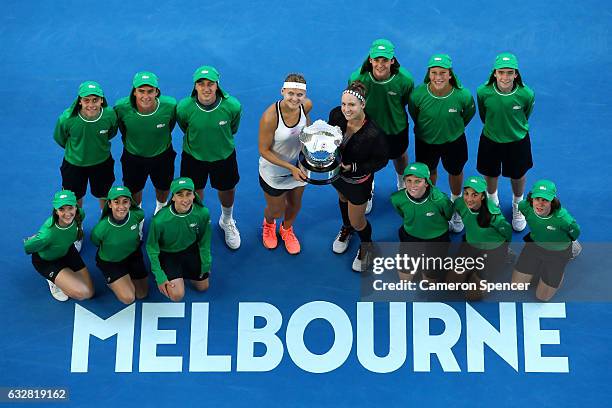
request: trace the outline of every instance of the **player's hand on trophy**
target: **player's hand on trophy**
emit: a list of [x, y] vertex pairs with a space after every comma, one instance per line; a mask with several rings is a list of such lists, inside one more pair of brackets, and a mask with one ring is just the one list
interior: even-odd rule
[[306, 181], [307, 179], [307, 175], [300, 169], [294, 166], [291, 170], [292, 175], [295, 180], [298, 181]]

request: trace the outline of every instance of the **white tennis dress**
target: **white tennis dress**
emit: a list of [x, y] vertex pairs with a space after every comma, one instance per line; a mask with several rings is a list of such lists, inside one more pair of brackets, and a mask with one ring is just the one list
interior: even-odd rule
[[[301, 147], [298, 137], [302, 129], [307, 123], [307, 118], [302, 106], [300, 106], [300, 116], [299, 120], [295, 126], [288, 127], [285, 122], [280, 109], [280, 102], [276, 102], [276, 107], [278, 120], [271, 149], [279, 158], [289, 163], [296, 165]], [[290, 171], [280, 166], [274, 164], [262, 157], [259, 158], [259, 173], [262, 179], [272, 188], [286, 190], [304, 186], [306, 182], [297, 181], [293, 178]]]

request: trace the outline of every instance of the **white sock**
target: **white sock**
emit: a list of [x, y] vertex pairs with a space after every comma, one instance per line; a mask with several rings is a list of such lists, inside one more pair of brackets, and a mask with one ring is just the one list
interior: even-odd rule
[[142, 209], [142, 200], [138, 205], [139, 208]]
[[493, 193], [488, 193], [487, 191], [487, 198], [491, 200], [493, 200], [494, 203], [499, 206], [498, 190], [497, 192], [497, 190]]
[[156, 214], [164, 207], [165, 203], [156, 200], [156, 205], [154, 213], [154, 215]]
[[523, 200], [524, 196], [522, 195], [518, 196], [513, 196], [513, 204], [518, 205], [518, 203], [519, 203]]
[[450, 198], [451, 202], [455, 203], [454, 202], [457, 198], [461, 197], [460, 195], [456, 195], [451, 193], [451, 194]]
[[228, 223], [232, 220], [233, 216], [233, 206], [229, 207], [227, 207], [221, 206], [222, 212], [222, 222], [224, 223]]

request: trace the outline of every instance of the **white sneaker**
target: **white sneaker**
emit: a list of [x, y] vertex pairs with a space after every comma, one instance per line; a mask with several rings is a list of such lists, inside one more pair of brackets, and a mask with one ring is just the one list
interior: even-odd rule
[[454, 212], [452, 217], [450, 221], [449, 222], [449, 231], [456, 233], [457, 233], [461, 232], [464, 228], [464, 224], [460, 215], [456, 212]]
[[519, 211], [518, 207], [518, 203], [513, 203], [512, 206], [512, 227], [516, 232], [520, 232], [524, 230], [527, 224], [524, 215]]
[[341, 254], [345, 252], [348, 248], [351, 237], [353, 232], [352, 228], [342, 226], [334, 241], [332, 246], [332, 250], [334, 253]]
[[154, 216], [164, 207], [165, 203], [161, 203], [161, 206], [159, 202], [156, 202], [156, 206], [154, 212]]
[[229, 223], [223, 223], [223, 217], [220, 217], [219, 221], [219, 225], [224, 231], [225, 237], [225, 241], [227, 245], [230, 249], [237, 249], [241, 246], [241, 241], [240, 234], [236, 226], [236, 221], [232, 218]]
[[397, 177], [397, 190], [400, 191], [405, 189], [405, 184], [403, 176], [398, 174]]
[[82, 247], [82, 244], [83, 240], [81, 239], [82, 240], [75, 241], [74, 244], [75, 247], [78, 252], [80, 252]]
[[373, 202], [373, 195], [372, 198], [371, 198], [367, 201], [367, 205], [365, 210], [365, 214], [369, 214], [372, 210]]
[[47, 281], [49, 286], [50, 292], [53, 297], [54, 298], [59, 301], [67, 301], [69, 298], [59, 287], [52, 282], [48, 280]]
[[582, 251], [582, 245], [576, 240], [577, 241], [572, 241], [571, 248], [571, 252], [572, 254], [571, 259], [575, 259], [578, 255], [579, 256]]
[[362, 260], [360, 259], [361, 257], [361, 249], [359, 249], [353, 261], [352, 266], [353, 271], [358, 272], [362, 272]]
[[372, 184], [371, 193], [371, 198], [368, 200], [365, 212], [365, 214], [369, 214], [372, 211], [374, 194], [375, 183], [373, 180]]

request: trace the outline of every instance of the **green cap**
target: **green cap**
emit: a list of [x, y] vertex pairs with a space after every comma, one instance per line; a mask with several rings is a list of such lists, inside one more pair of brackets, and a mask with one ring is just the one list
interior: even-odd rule
[[403, 176], [413, 175], [417, 177], [422, 178], [429, 180], [430, 176], [430, 171], [427, 165], [419, 162], [415, 162], [408, 165], [404, 171]]
[[77, 199], [75, 195], [72, 191], [68, 190], [62, 190], [55, 193], [53, 200], [53, 208], [58, 209], [66, 205], [77, 206]]
[[102, 89], [98, 83], [93, 81], [87, 81], [80, 84], [78, 92], [78, 97], [85, 97], [91, 95], [96, 95], [104, 98], [104, 94]]
[[370, 58], [374, 58], [383, 57], [389, 59], [394, 58], [394, 45], [389, 40], [385, 39], [376, 39], [372, 44], [370, 48], [369, 55]]
[[172, 181], [170, 188], [171, 194], [175, 194], [181, 190], [188, 190], [195, 191], [194, 184], [191, 178], [185, 177], [181, 177]]
[[486, 191], [487, 186], [486, 182], [484, 178], [480, 176], [472, 176], [467, 178], [464, 182], [464, 188], [468, 187], [473, 189], [478, 193], [482, 193]]
[[450, 56], [446, 54], [434, 54], [430, 59], [428, 63], [428, 68], [435, 67], [439, 67], [447, 69], [451, 69], [452, 67], [452, 60]]
[[502, 53], [497, 56], [495, 60], [494, 69], [501, 69], [505, 68], [518, 69], [518, 61], [515, 55], [508, 53]]
[[193, 77], [193, 81], [194, 83], [202, 79], [207, 79], [214, 82], [218, 82], [220, 77], [219, 73], [214, 67], [210, 66], [201, 66], [194, 72]]
[[132, 195], [130, 190], [127, 187], [123, 186], [113, 186], [109, 191], [107, 195], [107, 200], [112, 200], [122, 196], [128, 197], [128, 198], [132, 199]]
[[531, 190], [531, 198], [543, 198], [551, 202], [556, 196], [557, 191], [555, 185], [552, 181], [548, 180], [538, 180], [533, 186]]
[[133, 88], [137, 88], [144, 85], [148, 85], [155, 88], [158, 88], [158, 78], [154, 73], [145, 71], [140, 72], [136, 73], [133, 79]]

